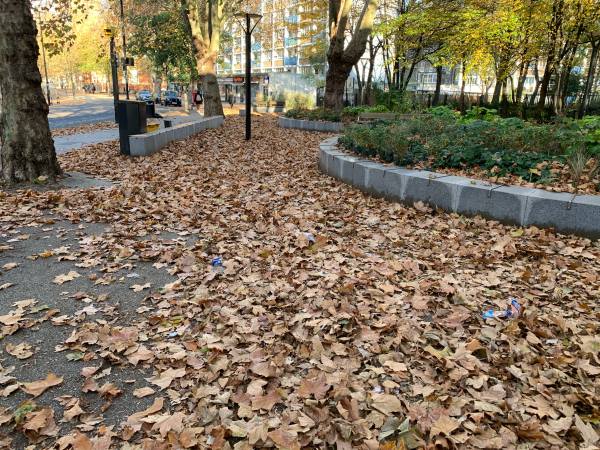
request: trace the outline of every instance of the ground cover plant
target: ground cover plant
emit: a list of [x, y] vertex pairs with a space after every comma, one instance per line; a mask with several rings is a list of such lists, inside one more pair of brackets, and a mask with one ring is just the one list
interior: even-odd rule
[[437, 107], [411, 119], [365, 124], [355, 124], [348, 126], [340, 140], [341, 146], [365, 156], [377, 157], [386, 162], [435, 170], [447, 170], [491, 178], [497, 180], [515, 180], [520, 184], [543, 185], [557, 190], [593, 192], [598, 191], [598, 157], [600, 153], [600, 117], [590, 116], [578, 121], [566, 119], [550, 124], [538, 124], [515, 118], [500, 118], [495, 110], [477, 107], [470, 110], [463, 116], [445, 107]]

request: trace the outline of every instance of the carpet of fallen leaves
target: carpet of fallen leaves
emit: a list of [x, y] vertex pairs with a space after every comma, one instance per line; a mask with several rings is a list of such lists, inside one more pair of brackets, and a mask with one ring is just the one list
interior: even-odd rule
[[117, 126], [114, 121], [101, 121], [99, 122], [89, 123], [76, 126], [70, 127], [59, 128], [51, 130], [53, 137], [67, 136], [76, 134], [87, 133], [103, 130], [107, 129], [116, 128]]
[[[412, 208], [371, 198], [318, 172], [318, 143], [328, 135], [278, 128], [273, 118], [256, 117], [252, 142], [243, 141], [243, 118], [228, 118], [225, 126], [172, 145], [149, 158], [129, 159], [119, 156], [116, 144], [101, 144], [62, 156], [63, 168], [107, 177], [121, 183], [111, 190], [0, 193], [0, 207], [14, 224], [30, 224], [47, 210], [72, 220], [108, 222], [118, 229], [109, 240], [89, 242], [108, 255], [165, 263], [179, 279], [146, 300], [135, 321], [78, 321], [63, 347], [84, 353], [89, 364], [80, 375], [81, 389], [111, 399], [129, 386], [98, 388], [94, 376], [103, 361], [146, 369], [148, 385], [133, 394], [153, 397], [152, 407], [123, 418], [119, 427], [103, 427], [102, 422], [81, 423], [76, 397], [62, 419], [75, 424], [76, 432], [63, 432], [51, 404], [18, 415], [0, 406], [0, 422], [48, 447], [82, 449], [95, 448], [281, 448], [396, 449], [419, 448], [598, 448], [600, 413], [600, 248], [597, 242], [534, 228], [519, 229], [480, 219], [439, 212], [419, 204]], [[160, 229], [198, 235], [193, 247], [179, 252], [161, 252], [132, 244], [131, 236]], [[513, 320], [481, 319], [484, 308], [504, 309], [512, 296], [525, 307], [521, 316]], [[0, 319], [2, 334], [19, 333], [24, 304]], [[50, 373], [46, 379], [15, 386], [33, 396], [63, 381]], [[223, 270], [210, 267], [214, 257], [222, 257]], [[28, 347], [10, 349], [25, 356]]]

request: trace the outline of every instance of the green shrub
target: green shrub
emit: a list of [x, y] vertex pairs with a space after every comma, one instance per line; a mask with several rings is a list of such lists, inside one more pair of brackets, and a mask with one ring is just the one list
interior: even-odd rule
[[339, 122], [341, 119], [341, 115], [333, 111], [327, 110], [321, 108], [317, 109], [311, 109], [299, 108], [297, 109], [288, 109], [285, 114], [286, 117], [297, 119], [308, 120], [326, 121]]
[[577, 122], [578, 126], [585, 135], [585, 142], [587, 150], [589, 154], [596, 157], [600, 157], [600, 116], [585, 116]]
[[379, 104], [372, 106], [361, 106], [345, 107], [342, 112], [342, 116], [350, 118], [354, 118], [363, 113], [370, 112], [374, 113], [385, 112], [390, 112], [387, 106], [383, 104]]
[[459, 113], [450, 108], [446, 106], [438, 106], [436, 107], [432, 107], [427, 110], [427, 113], [433, 116], [437, 117], [441, 117], [450, 119], [454, 119], [458, 117]]
[[394, 90], [386, 91], [377, 88], [373, 90], [377, 105], [385, 105], [389, 111], [403, 114], [423, 110], [422, 105], [415, 101], [414, 96], [407, 92]]
[[465, 123], [469, 123], [473, 121], [477, 120], [490, 121], [488, 122], [494, 121], [500, 118], [496, 109], [492, 109], [476, 106], [474, 106], [465, 112], [465, 115], [461, 118], [461, 122]]
[[549, 125], [532, 124], [517, 118], [504, 119], [497, 116], [493, 110], [475, 109], [468, 120], [459, 119], [455, 112], [445, 107], [436, 107], [414, 119], [352, 126], [346, 128], [341, 144], [350, 150], [366, 156], [377, 156], [385, 161], [405, 165], [426, 161], [434, 168], [462, 168], [478, 167], [498, 176], [513, 174], [533, 182], [548, 182], [551, 177], [549, 161], [558, 161], [564, 163], [572, 148], [579, 148], [582, 144], [595, 149], [600, 141], [595, 133], [600, 129], [600, 120], [590, 119], [578, 124], [569, 123]]
[[295, 92], [285, 92], [285, 100], [286, 108], [291, 109], [308, 109], [313, 108], [315, 104], [315, 100], [313, 96], [307, 94]]

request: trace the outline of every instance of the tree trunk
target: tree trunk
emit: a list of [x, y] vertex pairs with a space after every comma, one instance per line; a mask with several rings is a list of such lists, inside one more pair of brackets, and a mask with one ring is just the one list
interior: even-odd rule
[[594, 82], [594, 75], [595, 75], [598, 58], [598, 54], [600, 49], [600, 40], [595, 40], [597, 41], [592, 41], [591, 52], [586, 80], [578, 112], [578, 117], [580, 118], [586, 115], [588, 105], [588, 101]]
[[516, 96], [515, 101], [520, 104], [523, 95], [524, 85], [526, 80], [528, 65], [527, 61], [522, 61], [519, 68], [519, 73], [516, 92]]
[[570, 64], [563, 68], [563, 71], [561, 77], [561, 81], [557, 88], [555, 95], [555, 108], [557, 113], [561, 113], [564, 111], [566, 103], [566, 98], [568, 91], [568, 87], [570, 75], [572, 69], [572, 65]]
[[[358, 90], [358, 100], [357, 105], [362, 105], [363, 103], [363, 82], [364, 76], [361, 77], [361, 76], [358, 65], [357, 63], [354, 67], [354, 68], [356, 75]], [[364, 70], [364, 65], [363, 68]]]
[[162, 79], [159, 71], [154, 72], [152, 77], [153, 87], [153, 98], [157, 98], [160, 97], [162, 81]]
[[461, 64], [461, 78], [460, 99], [460, 110], [461, 114], [465, 114], [465, 96], [466, 74], [466, 65], [464, 61]]
[[369, 47], [369, 56], [368, 67], [366, 77], [363, 71], [363, 104], [368, 105], [373, 105], [372, 96], [372, 85], [373, 75], [375, 63], [375, 59], [378, 52], [381, 47], [381, 42], [375, 46], [373, 36], [370, 36], [368, 41]]
[[326, 77], [326, 86], [324, 103], [326, 109], [331, 109], [336, 111], [340, 111], [344, 108], [343, 95], [346, 81], [351, 71], [352, 66], [348, 66], [338, 65], [334, 67], [330, 63]]
[[394, 90], [398, 90], [400, 89], [401, 77], [401, 70], [399, 61], [399, 57], [396, 55], [394, 62], [393, 69], [394, 78], [393, 81]]
[[369, 63], [369, 67], [367, 75], [367, 78], [364, 90], [364, 98], [365, 96], [364, 103], [367, 105], [373, 105], [372, 86], [373, 75], [375, 63], [375, 53], [372, 53], [370, 57]]
[[503, 80], [496, 79], [496, 83], [495, 85], [491, 103], [494, 105], [496, 105], [499, 103], [502, 90]]
[[328, 66], [325, 89], [325, 107], [339, 111], [343, 108], [343, 95], [345, 82], [353, 66], [358, 62], [365, 51], [367, 42], [372, 30], [377, 6], [377, 0], [366, 0], [359, 18], [353, 31], [350, 41], [346, 47], [346, 28], [349, 18], [352, 4], [352, 0], [329, 0], [329, 31], [330, 43], [327, 54]]
[[437, 66], [436, 67], [436, 85], [432, 104], [434, 105], [432, 106], [436, 106], [439, 104], [441, 89], [442, 80], [443, 72], [443, 66], [439, 65]]
[[221, 100], [214, 60], [211, 59], [199, 67], [198, 71], [202, 81], [204, 100], [204, 116], [207, 117], [224, 115]]
[[536, 58], [534, 68], [534, 72], [535, 86], [530, 98], [529, 105], [532, 108], [535, 104], [536, 97], [538, 94], [540, 86], [540, 81], [539, 72], [538, 61]]
[[548, 94], [550, 82], [555, 68], [547, 63], [540, 84], [539, 94], [538, 101], [538, 109], [543, 110], [545, 107], [546, 98]]
[[0, 15], [0, 91], [2, 95], [2, 104], [0, 120], [0, 169], [3, 179], [9, 183], [31, 181], [41, 176], [46, 176], [54, 180], [61, 172], [56, 156], [47, 118], [49, 109], [42, 91], [41, 82], [41, 75], [37, 64], [39, 52], [36, 36], [37, 32], [30, 8], [30, 3], [22, 0], [5, 0]]
[[[399, 90], [404, 94], [409, 84], [415, 69], [418, 62], [417, 60], [413, 60], [409, 69], [407, 73], [405, 74], [404, 75], [405, 69], [403, 68], [403, 78], [402, 83]], [[404, 76], [405, 75], [406, 75], [405, 79]]]
[[184, 21], [184, 25], [191, 39], [198, 73], [203, 86], [204, 104], [204, 116], [208, 117], [212, 116], [223, 115], [223, 110], [216, 73], [216, 63], [220, 42], [221, 28], [224, 20], [223, 11], [223, 2], [208, 0], [201, 2], [193, 2], [186, 0], [182, 0], [182, 14]]
[[507, 82], [505, 86], [505, 97], [508, 98], [506, 91], [508, 88], [508, 83], [510, 83], [510, 89], [511, 99], [514, 104], [515, 102], [515, 91], [514, 82], [512, 74], [508, 77]]
[[392, 72], [390, 68], [390, 62], [389, 64], [390, 59], [389, 54], [389, 42], [386, 38], [382, 42], [383, 63], [384, 67], [385, 78], [387, 83], [388, 89], [391, 89], [392, 81], [393, 83], [392, 76]]
[[546, 59], [546, 65], [540, 86], [538, 103], [537, 107], [540, 112], [545, 109], [546, 98], [548, 94], [550, 82], [556, 65], [558, 67], [560, 60], [557, 61], [557, 48], [559, 37], [559, 31], [562, 25], [564, 0], [554, 0], [552, 8], [552, 16], [550, 26], [550, 33], [548, 45], [548, 53]]

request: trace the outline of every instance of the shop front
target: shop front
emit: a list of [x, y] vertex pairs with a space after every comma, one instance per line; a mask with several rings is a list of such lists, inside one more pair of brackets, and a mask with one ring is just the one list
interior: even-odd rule
[[[232, 104], [245, 102], [245, 75], [234, 75], [232, 76], [226, 76], [218, 78], [219, 87], [222, 101], [228, 103]], [[252, 101], [255, 102], [257, 98], [261, 100], [268, 95], [269, 81], [269, 74], [253, 74], [251, 77], [251, 87]]]

